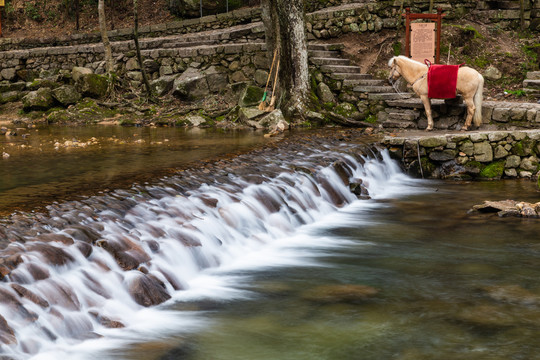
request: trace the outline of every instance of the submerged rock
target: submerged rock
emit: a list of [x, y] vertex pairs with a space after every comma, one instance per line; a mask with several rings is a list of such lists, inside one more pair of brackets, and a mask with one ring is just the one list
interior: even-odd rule
[[469, 213], [479, 212], [480, 213], [497, 213], [501, 217], [513, 216], [520, 217], [536, 218], [540, 217], [540, 202], [536, 203], [519, 202], [514, 200], [505, 200], [503, 201], [486, 201], [482, 204], [473, 206]]
[[364, 285], [324, 285], [313, 288], [301, 294], [303, 299], [315, 302], [326, 303], [341, 303], [339, 302], [352, 303], [363, 302], [376, 295], [379, 291], [372, 287]]

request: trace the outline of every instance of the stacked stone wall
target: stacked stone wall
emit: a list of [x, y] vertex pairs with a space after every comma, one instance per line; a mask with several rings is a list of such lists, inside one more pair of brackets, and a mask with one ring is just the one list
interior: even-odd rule
[[540, 130], [521, 130], [517, 131], [500, 131], [450, 134], [439, 136], [401, 137], [385, 137], [381, 142], [382, 146], [388, 148], [395, 159], [401, 162], [411, 175], [429, 178], [489, 179], [512, 178], [538, 178], [540, 168]]

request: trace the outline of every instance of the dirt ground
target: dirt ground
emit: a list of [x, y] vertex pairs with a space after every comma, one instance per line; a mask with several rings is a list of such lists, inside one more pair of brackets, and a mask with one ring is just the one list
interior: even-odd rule
[[[79, 0], [80, 5], [79, 32], [76, 28], [75, 8], [68, 9], [65, 4], [74, 1], [58, 0], [6, 0], [7, 5], [3, 11], [2, 36], [13, 38], [41, 38], [45, 33], [47, 37], [97, 31], [99, 27], [97, 12], [97, 1]], [[138, 8], [139, 26], [149, 25], [171, 21], [175, 18], [167, 11], [167, 0], [138, 0]], [[105, 0], [105, 8], [109, 29], [119, 29], [133, 26], [132, 0]], [[109, 6], [112, 2], [113, 7]]]

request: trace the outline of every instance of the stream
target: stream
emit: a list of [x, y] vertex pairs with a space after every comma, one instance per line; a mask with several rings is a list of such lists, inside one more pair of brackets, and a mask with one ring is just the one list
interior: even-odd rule
[[[472, 206], [487, 200], [512, 199], [537, 203], [539, 194], [532, 181], [458, 182], [413, 179], [403, 173], [387, 152], [374, 149], [370, 140], [350, 129], [294, 134], [276, 143], [257, 135], [226, 135], [235, 145], [225, 147], [221, 136], [178, 142], [186, 147], [168, 150], [171, 134], [161, 135], [152, 151], [126, 151], [120, 159], [112, 160], [118, 152], [73, 161], [77, 173], [105, 181], [92, 194], [74, 191], [62, 201], [40, 201], [38, 209], [18, 211], [0, 226], [4, 249], [0, 255], [0, 332], [1, 352], [5, 359], [186, 359], [190, 360], [289, 359], [536, 359], [540, 351], [540, 269], [539, 220], [510, 218], [467, 213]], [[18, 180], [0, 189], [0, 197], [48, 182], [40, 170], [34, 180]], [[130, 169], [117, 176], [102, 173], [113, 164]], [[150, 175], [137, 182], [124, 182], [123, 178], [147, 170]], [[49, 181], [63, 187], [73, 175], [64, 175]], [[188, 154], [183, 162], [171, 156], [175, 152]], [[51, 146], [68, 138], [50, 139]], [[86, 157], [87, 149], [79, 149], [78, 156]], [[350, 189], [364, 190], [359, 198]], [[189, 152], [198, 145], [199, 155]]]

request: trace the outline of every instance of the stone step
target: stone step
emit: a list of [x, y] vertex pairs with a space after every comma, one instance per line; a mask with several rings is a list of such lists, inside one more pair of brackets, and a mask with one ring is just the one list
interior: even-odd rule
[[[209, 40], [187, 41], [178, 40], [158, 41], [151, 41], [147, 41], [141, 42], [141, 50], [145, 50], [159, 48], [184, 48], [215, 44], [219, 41], [215, 40]], [[112, 45], [114, 46], [114, 42]]]
[[308, 52], [309, 56], [309, 57], [318, 58], [340, 58], [341, 54], [339, 51], [335, 51], [315, 50], [311, 50]]
[[359, 73], [361, 72], [361, 68], [357, 66], [334, 65], [333, 65], [325, 65], [321, 66], [321, 71], [325, 73], [348, 73], [346, 74], [355, 73]]
[[313, 64], [318, 65], [348, 65], [352, 62], [348, 59], [336, 58], [310, 58], [310, 60]]
[[355, 73], [332, 73], [327, 75], [329, 76], [329, 77], [336, 80], [369, 80], [374, 78], [371, 74]]
[[525, 81], [524, 79], [523, 86], [525, 88], [536, 89], [540, 89], [540, 80], [534, 80], [526, 79]]
[[389, 83], [385, 80], [369, 79], [359, 78], [361, 79], [350, 79], [350, 77], [346, 77], [343, 82], [343, 86], [346, 88], [353, 88], [357, 86], [385, 86]]
[[344, 44], [321, 44], [309, 43], [308, 46], [308, 50], [312, 50], [331, 51], [339, 51], [343, 49], [345, 47]]
[[526, 80], [540, 80], [540, 71], [532, 71], [527, 73]]
[[390, 107], [402, 108], [413, 109], [423, 109], [424, 107], [423, 103], [422, 102], [419, 98], [412, 98], [412, 93], [410, 98], [401, 98], [393, 99], [386, 101], [386, 104]]
[[412, 94], [407, 93], [399, 94], [394, 92], [392, 93], [369, 93], [368, 95], [368, 99], [373, 100], [381, 100], [385, 101], [394, 100], [401, 100], [409, 98], [413, 96]]
[[392, 109], [388, 114], [388, 120], [401, 121], [413, 121], [417, 120], [420, 116], [420, 112], [418, 111], [404, 110], [399, 111], [396, 109]]
[[389, 86], [357, 86], [353, 88], [354, 93], [355, 92], [366, 93], [391, 93], [394, 91], [393, 87]]
[[392, 119], [388, 119], [381, 124], [385, 128], [410, 129], [417, 128], [417, 124], [415, 122], [409, 121], [403, 121]]

